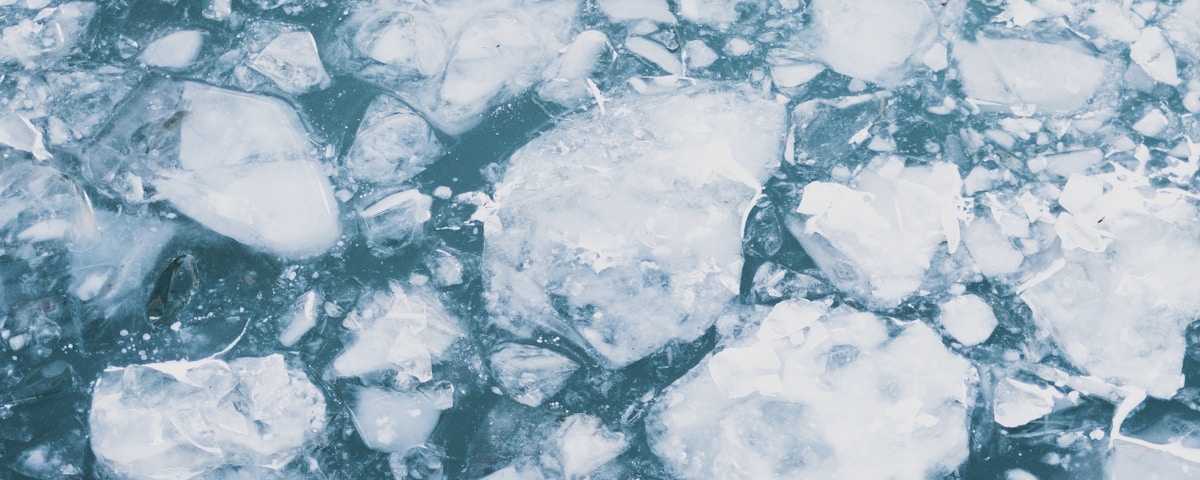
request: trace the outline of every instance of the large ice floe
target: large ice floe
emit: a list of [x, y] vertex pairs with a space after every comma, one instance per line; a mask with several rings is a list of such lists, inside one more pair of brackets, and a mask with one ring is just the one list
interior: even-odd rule
[[0, 479], [678, 479], [701, 478], [1058, 479], [1197, 478], [1200, 472], [1200, 142], [1200, 0], [194, 0], [0, 0]]
[[577, 338], [609, 365], [624, 366], [651, 353], [673, 340], [689, 340], [699, 336], [739, 291], [741, 219], [778, 160], [783, 142], [783, 107], [754, 93], [701, 85], [690, 90], [612, 100], [605, 112], [595, 111], [564, 122], [515, 152], [495, 195], [497, 213], [486, 231], [485, 264], [490, 273], [488, 300], [492, 320], [526, 337], [541, 329]]

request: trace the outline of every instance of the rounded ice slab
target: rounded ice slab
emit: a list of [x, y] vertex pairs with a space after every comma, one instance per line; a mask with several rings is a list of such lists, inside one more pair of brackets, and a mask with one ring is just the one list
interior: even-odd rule
[[697, 338], [738, 291], [741, 265], [741, 222], [761, 183], [778, 164], [784, 129], [784, 107], [749, 93], [708, 87], [615, 100], [604, 112], [597, 111], [564, 120], [558, 127], [527, 144], [512, 156], [508, 171], [496, 190], [498, 216], [486, 223], [485, 261], [490, 272], [489, 309], [493, 321], [522, 335], [532, 335], [537, 329], [550, 329], [590, 348], [610, 366], [623, 366], [651, 353], [672, 340]]
[[662, 394], [646, 422], [650, 443], [670, 472], [682, 478], [711, 479], [858, 478], [925, 479], [954, 471], [967, 457], [966, 379], [974, 372], [968, 361], [948, 351], [933, 331], [916, 321], [890, 338], [884, 320], [870, 314], [802, 300], [780, 302], [762, 323], [756, 334], [742, 339], [712, 355]]
[[325, 402], [322, 394], [302, 372], [288, 368], [281, 355], [240, 358], [228, 363], [214, 359], [166, 362], [107, 369], [94, 387], [90, 417], [91, 445], [99, 463], [115, 477], [134, 479], [168, 479], [187, 478], [228, 465], [279, 468], [288, 463], [325, 425]]

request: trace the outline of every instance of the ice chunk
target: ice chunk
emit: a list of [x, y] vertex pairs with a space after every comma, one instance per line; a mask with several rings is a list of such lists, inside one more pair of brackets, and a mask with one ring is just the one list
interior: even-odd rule
[[976, 43], [961, 41], [954, 43], [954, 54], [966, 94], [973, 99], [1013, 107], [1033, 106], [1042, 111], [1050, 113], [1066, 113], [1084, 107], [1104, 81], [1107, 65], [1105, 61], [1064, 44], [1039, 43], [1025, 40], [980, 38]]
[[95, 212], [90, 199], [80, 183], [56, 169], [37, 162], [21, 160], [11, 160], [0, 166], [0, 212], [0, 247], [15, 247], [23, 244], [47, 241], [78, 242], [81, 248], [99, 236]]
[[940, 304], [941, 313], [938, 318], [939, 322], [948, 333], [965, 346], [971, 346], [981, 343], [990, 337], [998, 322], [991, 307], [976, 295], [960, 295]]
[[[1146, 442], [1132, 441], [1126, 438], [1114, 439], [1111, 459], [1108, 466], [1112, 479], [1130, 479], [1137, 478], [1157, 480], [1187, 480], [1195, 478], [1200, 471], [1200, 452], [1178, 445], [1163, 446]], [[1183, 456], [1174, 454], [1174, 450], [1190, 450], [1191, 455]]]
[[317, 46], [311, 33], [305, 30], [282, 33], [255, 55], [249, 63], [249, 67], [269, 78], [283, 91], [295, 95], [299, 95], [326, 88], [331, 84], [331, 79], [325, 70], [317, 51]]
[[364, 387], [357, 390], [352, 418], [360, 436], [369, 448], [385, 452], [404, 452], [425, 442], [437, 424], [441, 414], [441, 409], [437, 408], [424, 394], [415, 392], [393, 392], [372, 388]]
[[1130, 58], [1155, 80], [1168, 85], [1174, 86], [1180, 84], [1180, 79], [1178, 75], [1174, 51], [1166, 41], [1161, 30], [1157, 27], [1148, 27], [1142, 31], [1138, 39], [1130, 46]]
[[1012, 274], [1017, 272], [1024, 260], [1022, 253], [1013, 246], [1012, 242], [1001, 230], [994, 220], [987, 218], [975, 218], [963, 233], [963, 240], [965, 245], [982, 274], [992, 277]]
[[747, 93], [707, 87], [661, 95], [635, 96], [610, 103], [611, 117], [595, 111], [572, 117], [516, 152], [497, 191], [498, 216], [485, 232], [485, 263], [490, 272], [489, 311], [494, 322], [523, 335], [547, 327], [581, 340], [611, 366], [627, 365], [673, 340], [698, 337], [737, 291], [741, 260], [740, 236], [742, 219], [761, 183], [777, 163], [783, 136], [782, 106]]
[[150, 43], [140, 55], [141, 61], [148, 66], [179, 70], [188, 68], [195, 62], [200, 53], [207, 36], [206, 32], [198, 30], [179, 30], [168, 34]]
[[603, 426], [598, 418], [585, 414], [574, 414], [564, 419], [560, 427], [554, 434], [554, 443], [556, 447], [563, 477], [571, 479], [585, 478], [596, 469], [614, 459], [629, 447], [628, 441], [622, 433], [609, 430]]
[[1072, 179], [1091, 184], [1092, 194], [1069, 195], [1065, 207], [1077, 210], [1068, 219], [1061, 216], [1057, 222], [1072, 221], [1080, 228], [1087, 226], [1103, 243], [1088, 249], [1070, 249], [1063, 252], [1062, 268], [1029, 280], [1020, 295], [1031, 307], [1036, 324], [1050, 333], [1076, 367], [1120, 385], [1128, 385], [1146, 389], [1152, 396], [1168, 398], [1182, 385], [1181, 371], [1185, 344], [1181, 334], [1188, 323], [1200, 316], [1200, 300], [1185, 287], [1195, 282], [1200, 258], [1200, 248], [1195, 240], [1196, 208], [1164, 191], [1157, 194], [1106, 182], [1107, 191], [1096, 199], [1095, 185], [1080, 176]]
[[175, 225], [153, 218], [140, 218], [101, 211], [96, 211], [96, 219], [99, 235], [95, 241], [78, 243], [72, 250], [71, 264], [72, 276], [70, 292], [82, 301], [101, 304], [119, 300], [129, 293], [141, 288], [162, 250], [175, 233]]
[[289, 348], [297, 343], [300, 338], [316, 325], [318, 312], [317, 307], [321, 302], [321, 297], [317, 291], [308, 291], [300, 297], [286, 315], [280, 319], [286, 323], [279, 336], [280, 343]]
[[598, 0], [597, 4], [602, 12], [613, 21], [622, 22], [641, 20], [650, 20], [662, 24], [675, 24], [676, 20], [665, 0]]
[[833, 70], [849, 76], [876, 83], [895, 83], [903, 73], [901, 69], [915, 53], [924, 52], [937, 29], [933, 16], [925, 2], [920, 0], [814, 0], [809, 8], [818, 39], [817, 56]]
[[495, 351], [489, 360], [494, 377], [506, 394], [519, 403], [533, 407], [540, 405], [543, 401], [557, 393], [579, 366], [576, 362], [554, 351], [535, 346], [512, 343], [506, 343]]
[[405, 101], [443, 132], [457, 135], [477, 125], [488, 110], [519, 95], [532, 86], [569, 38], [576, 8], [576, 3], [568, 0], [533, 1], [529, 0], [504, 0], [497, 2], [408, 3], [379, 0], [358, 5], [337, 28], [328, 52], [332, 63], [341, 70], [377, 84]]
[[432, 198], [414, 189], [394, 193], [383, 198], [362, 210], [359, 214], [363, 224], [363, 229], [367, 244], [373, 255], [383, 258], [395, 255], [421, 238], [422, 227], [431, 217]]
[[48, 160], [53, 156], [46, 150], [41, 129], [35, 126], [27, 119], [20, 115], [6, 109], [0, 109], [0, 145], [6, 145], [15, 149], [31, 153], [37, 160]]
[[683, 45], [684, 59], [687, 67], [691, 69], [703, 69], [709, 67], [719, 58], [716, 52], [701, 40], [691, 40]]
[[758, 3], [753, 0], [678, 0], [677, 5], [681, 18], [703, 25], [717, 28], [721, 30], [727, 29], [730, 25], [738, 20], [738, 5], [745, 3]]
[[[891, 339], [882, 320], [872, 315], [841, 308], [830, 311], [821, 304], [809, 303], [823, 318], [811, 322], [813, 311], [790, 308], [771, 314], [800, 316], [789, 323], [802, 327], [798, 338], [766, 340], [761, 328], [757, 336], [747, 335], [708, 358], [661, 395], [646, 421], [650, 444], [672, 474], [680, 478], [931, 478], [954, 471], [967, 456], [966, 382], [973, 370], [967, 361], [949, 352], [934, 333], [921, 323], [911, 323]], [[751, 349], [779, 357], [773, 367], [760, 363], [757, 375], [719, 377], [713, 373], [714, 367], [730, 349]], [[765, 391], [755, 385], [770, 370], [775, 385]], [[728, 384], [748, 387], [729, 389]]]
[[335, 374], [342, 377], [362, 375], [381, 370], [390, 369], [397, 371], [403, 376], [423, 383], [432, 379], [432, 365], [441, 360], [445, 352], [463, 334], [457, 320], [447, 314], [439, 301], [432, 293], [418, 290], [407, 291], [401, 284], [393, 282], [386, 291], [372, 292], [360, 299], [359, 306], [345, 319], [343, 326], [355, 333], [355, 339], [334, 361], [332, 367]]
[[48, 63], [60, 59], [69, 53], [84, 33], [96, 12], [97, 8], [93, 2], [69, 2], [54, 6], [44, 8], [31, 18], [7, 13], [0, 21], [0, 63], [17, 62], [31, 69], [43, 67]]
[[225, 465], [281, 467], [292, 459], [306, 443], [315, 438], [325, 425], [325, 402], [321, 393], [301, 371], [289, 368], [280, 354], [260, 358], [246, 357], [227, 362], [211, 359], [190, 362], [178, 361], [106, 369], [95, 385], [89, 418], [92, 450], [101, 464], [121, 478], [155, 479], [188, 478]]
[[807, 217], [803, 222], [790, 222], [789, 226], [810, 255], [838, 287], [858, 294], [886, 306], [894, 306], [920, 286], [938, 245], [946, 242], [951, 253], [955, 251], [960, 237], [959, 227], [962, 181], [955, 166], [947, 163], [934, 163], [928, 166], [904, 167], [904, 161], [897, 157], [879, 157], [853, 179], [854, 188], [835, 183], [813, 182], [806, 186], [797, 211]]
[[660, 44], [642, 37], [632, 36], [625, 40], [625, 48], [634, 54], [652, 63], [671, 75], [682, 75], [683, 71], [683, 66], [680, 59]]
[[1170, 122], [1160, 109], [1152, 109], [1132, 126], [1133, 130], [1147, 137], [1158, 137], [1165, 130]]
[[775, 65], [771, 67], [771, 73], [774, 84], [781, 88], [790, 88], [798, 86], [808, 82], [824, 71], [825, 67], [819, 64], [805, 63], [793, 63], [787, 64]]
[[162, 196], [182, 212], [215, 231], [241, 242], [285, 257], [300, 258], [321, 254], [335, 243], [340, 235], [336, 206], [331, 184], [314, 162], [281, 161], [268, 163], [256, 163], [165, 175], [154, 184]]
[[369, 106], [355, 136], [354, 141], [343, 160], [348, 173], [356, 182], [367, 184], [400, 184], [409, 180], [421, 172], [443, 152], [442, 146], [427, 122], [401, 101], [391, 96], [379, 95]]
[[1027, 424], [1052, 412], [1056, 402], [1065, 397], [1054, 387], [1036, 385], [1009, 378], [1005, 378], [997, 384], [993, 400], [993, 415], [996, 423], [1006, 428], [1016, 428]]
[[537, 89], [539, 96], [564, 106], [575, 106], [594, 96], [595, 85], [588, 83], [598, 67], [604, 53], [610, 49], [608, 38], [604, 33], [594, 30], [588, 30], [581, 33], [566, 47], [545, 74], [543, 83]]
[[317, 255], [332, 247], [339, 237], [338, 208], [330, 184], [309, 147], [309, 139], [300, 119], [292, 108], [278, 99], [233, 91], [193, 82], [157, 80], [145, 84], [113, 121], [94, 146], [84, 171], [92, 180], [117, 190], [109, 193], [136, 203], [144, 200], [143, 181], [156, 189], [159, 197], [212, 230], [246, 244], [286, 257], [304, 257]]

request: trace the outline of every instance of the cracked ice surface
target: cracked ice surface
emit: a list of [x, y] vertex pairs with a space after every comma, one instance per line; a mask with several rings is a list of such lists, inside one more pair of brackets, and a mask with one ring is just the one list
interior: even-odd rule
[[643, 357], [672, 340], [691, 340], [711, 324], [737, 291], [740, 266], [740, 219], [777, 160], [783, 130], [782, 106], [742, 91], [700, 87], [677, 94], [613, 100], [606, 113], [594, 112], [566, 122], [516, 152], [495, 196], [499, 211], [486, 233], [485, 260], [490, 271], [489, 308], [493, 321], [526, 336], [539, 327], [578, 337], [609, 365], [623, 366]]

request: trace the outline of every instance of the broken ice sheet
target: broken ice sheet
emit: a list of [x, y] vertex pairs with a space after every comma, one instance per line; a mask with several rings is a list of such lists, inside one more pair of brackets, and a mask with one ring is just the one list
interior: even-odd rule
[[970, 98], [1007, 107], [1034, 107], [1038, 112], [1055, 113], [1068, 113], [1085, 106], [1105, 80], [1107, 65], [1104, 60], [1084, 52], [1077, 45], [1044, 43], [1015, 39], [995, 39], [983, 37], [974, 42], [958, 41], [954, 43], [954, 54], [965, 92]]
[[606, 114], [594, 111], [570, 117], [514, 154], [494, 197], [499, 207], [496, 228], [485, 229], [484, 260], [490, 273], [489, 310], [494, 322], [524, 336], [539, 328], [549, 328], [589, 347], [609, 366], [625, 366], [674, 340], [697, 338], [739, 290], [741, 220], [766, 177], [777, 164], [783, 137], [783, 107], [750, 93], [713, 85], [658, 94], [612, 100]]
[[289, 462], [307, 442], [314, 440], [326, 423], [324, 397], [302, 372], [289, 367], [281, 355], [247, 357], [225, 362], [214, 358], [192, 362], [180, 361], [107, 368], [94, 386], [89, 419], [92, 449], [105, 472], [124, 478], [143, 479], [187, 478], [228, 465], [281, 467]]
[[409, 107], [397, 98], [387, 95], [379, 95], [369, 105], [358, 128], [353, 143], [343, 158], [346, 175], [359, 184], [400, 185], [416, 176], [443, 153], [443, 148], [428, 123]]
[[425, 442], [434, 429], [441, 414], [441, 410], [423, 394], [418, 392], [395, 392], [366, 387], [356, 389], [352, 419], [357, 431], [368, 447], [383, 452], [404, 452]]
[[814, 0], [810, 7], [817, 44], [816, 56], [836, 72], [867, 81], [888, 84], [896, 83], [905, 73], [902, 68], [913, 55], [928, 48], [937, 30], [931, 9], [924, 0], [899, 0], [889, 1], [867, 0]]
[[[968, 361], [948, 351], [935, 333], [919, 322], [910, 324], [890, 339], [883, 318], [842, 307], [831, 310], [823, 303], [800, 301], [777, 305], [770, 323], [764, 321], [755, 336], [747, 335], [722, 347], [664, 392], [647, 422], [650, 444], [672, 474], [685, 478], [930, 478], [954, 471], [967, 456], [967, 381], [975, 372]], [[748, 353], [761, 360], [751, 366], [745, 362]], [[780, 338], [778, 333], [795, 329], [789, 337]]]

